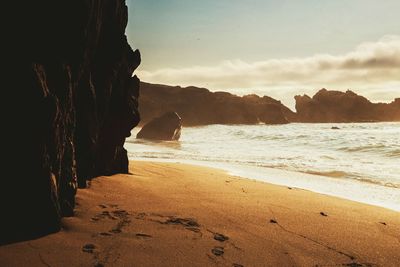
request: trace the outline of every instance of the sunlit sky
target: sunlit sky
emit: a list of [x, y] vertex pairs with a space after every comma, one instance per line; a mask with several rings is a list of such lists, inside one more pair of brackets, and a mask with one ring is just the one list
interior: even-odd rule
[[241, 95], [251, 93], [273, 96], [293, 108], [293, 96], [297, 94], [312, 94], [321, 88], [340, 90], [350, 89], [365, 96], [374, 101], [388, 101], [400, 96], [400, 0], [218, 0], [127, 0], [129, 11], [129, 21], [126, 33], [132, 47], [139, 48], [142, 54], [142, 64], [137, 73], [142, 80], [147, 82], [186, 86], [191, 85], [205, 87], [211, 90], [221, 90], [228, 91]]

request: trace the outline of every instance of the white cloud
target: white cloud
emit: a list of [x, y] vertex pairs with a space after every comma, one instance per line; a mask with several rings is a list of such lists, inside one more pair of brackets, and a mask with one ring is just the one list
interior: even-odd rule
[[269, 95], [281, 100], [286, 104], [293, 108], [293, 98], [295, 94], [313, 94], [319, 89], [324, 87], [330, 89], [342, 90], [351, 89], [375, 101], [388, 101], [400, 96], [400, 36], [391, 35], [382, 38], [376, 42], [370, 42], [361, 44], [352, 51], [342, 55], [317, 55], [305, 58], [272, 59], [264, 61], [249, 63], [238, 60], [225, 61], [215, 66], [196, 66], [184, 68], [170, 68], [162, 69], [152, 72], [142, 70], [138, 72], [139, 77], [146, 82], [186, 86], [193, 85], [207, 88], [211, 90], [226, 90], [241, 95], [251, 93], [256, 93], [262, 95]]

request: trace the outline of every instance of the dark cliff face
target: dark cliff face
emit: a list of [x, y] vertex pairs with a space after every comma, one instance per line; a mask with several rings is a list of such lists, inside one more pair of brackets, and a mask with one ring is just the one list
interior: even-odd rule
[[74, 197], [78, 185], [85, 186], [87, 180], [100, 175], [108, 175], [121, 172], [128, 172], [128, 163], [127, 154], [123, 146], [126, 137], [130, 135], [130, 130], [139, 123], [138, 103], [139, 79], [131, 75], [140, 63], [140, 55], [138, 51], [133, 51], [127, 42], [125, 32], [128, 16], [125, 0], [64, 0], [62, 1], [29, 1], [22, 7], [10, 7], [9, 11], [16, 16], [15, 23], [8, 24], [10, 35], [6, 43], [10, 46], [7, 52], [13, 55], [13, 62], [9, 64], [7, 75], [11, 83], [5, 98], [9, 105], [5, 130], [7, 146], [6, 172], [10, 175], [2, 178], [1, 195], [7, 203], [6, 212], [8, 218], [2, 218], [3, 226], [0, 233], [0, 243], [58, 230], [60, 217], [72, 215], [75, 202]]
[[176, 111], [182, 118], [182, 122], [184, 126], [190, 126], [216, 124], [254, 124], [258, 123], [275, 124], [282, 124], [294, 119], [295, 115], [291, 110], [284, 106], [281, 102], [267, 96], [261, 97], [254, 95], [250, 95], [241, 97], [224, 92], [217, 92], [213, 93], [204, 88], [190, 87], [185, 88], [144, 83], [141, 83], [140, 90], [141, 95], [139, 108], [143, 124], [169, 111]]
[[366, 98], [351, 91], [344, 92], [336, 91], [331, 91], [324, 89], [322, 89], [312, 97], [306, 96], [295, 96], [298, 121], [303, 122], [358, 122], [381, 121], [396, 121], [400, 120], [400, 107], [398, 99], [389, 104], [379, 103], [372, 103]]

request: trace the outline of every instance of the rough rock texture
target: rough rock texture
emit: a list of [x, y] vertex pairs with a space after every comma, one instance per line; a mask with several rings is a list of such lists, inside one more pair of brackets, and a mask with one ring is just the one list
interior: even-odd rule
[[7, 242], [58, 230], [60, 226], [59, 221], [61, 217], [71, 215], [75, 204], [74, 196], [78, 185], [85, 186], [87, 180], [99, 175], [108, 175], [121, 172], [128, 172], [128, 163], [127, 154], [123, 146], [126, 137], [130, 135], [130, 130], [139, 123], [138, 103], [139, 79], [131, 75], [140, 63], [140, 53], [131, 49], [124, 34], [128, 19], [127, 8], [124, 0], [63, 0], [61, 1], [26, 1], [23, 7], [16, 6], [7, 8], [7, 12], [15, 15], [14, 20], [9, 22], [8, 29], [10, 33], [5, 42], [9, 47], [7, 53], [13, 55], [13, 62], [7, 65], [8, 77], [12, 83], [4, 91], [8, 94], [4, 97], [10, 106], [4, 130], [9, 145], [6, 149], [6, 172], [9, 176], [3, 177], [0, 195], [7, 204], [3, 211], [0, 242]]
[[140, 90], [141, 95], [139, 108], [143, 124], [151, 120], [152, 118], [157, 117], [168, 111], [173, 110], [177, 112], [182, 118], [182, 122], [184, 126], [190, 126], [214, 124], [254, 124], [258, 123], [275, 124], [282, 124], [295, 120], [295, 114], [291, 110], [284, 106], [281, 102], [267, 96], [261, 97], [254, 95], [250, 95], [241, 97], [224, 92], [217, 92], [213, 93], [204, 88], [190, 87], [185, 88], [151, 84], [147, 83], [141, 83]]
[[180, 116], [175, 112], [167, 112], [161, 116], [156, 118], [145, 124], [141, 130], [137, 133], [137, 138], [141, 139], [162, 140], [168, 140], [170, 141], [175, 140], [179, 140], [181, 134], [182, 124], [182, 120]]
[[398, 98], [390, 104], [380, 103], [372, 103], [366, 98], [351, 91], [342, 92], [338, 91], [329, 91], [325, 89], [322, 89], [312, 97], [306, 96], [295, 96], [298, 121], [303, 122], [361, 122], [384, 121], [400, 121], [400, 99]]

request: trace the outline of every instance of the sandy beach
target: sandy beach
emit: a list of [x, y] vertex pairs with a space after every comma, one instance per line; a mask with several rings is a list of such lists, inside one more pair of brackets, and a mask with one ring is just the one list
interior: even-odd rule
[[400, 213], [393, 211], [298, 189], [273, 185], [229, 175], [221, 170], [182, 164], [145, 162], [130, 162], [130, 175], [119, 175], [95, 178], [89, 188], [78, 190], [76, 216], [64, 219], [62, 231], [34, 240], [0, 246], [0, 266], [204, 266], [400, 266]]

